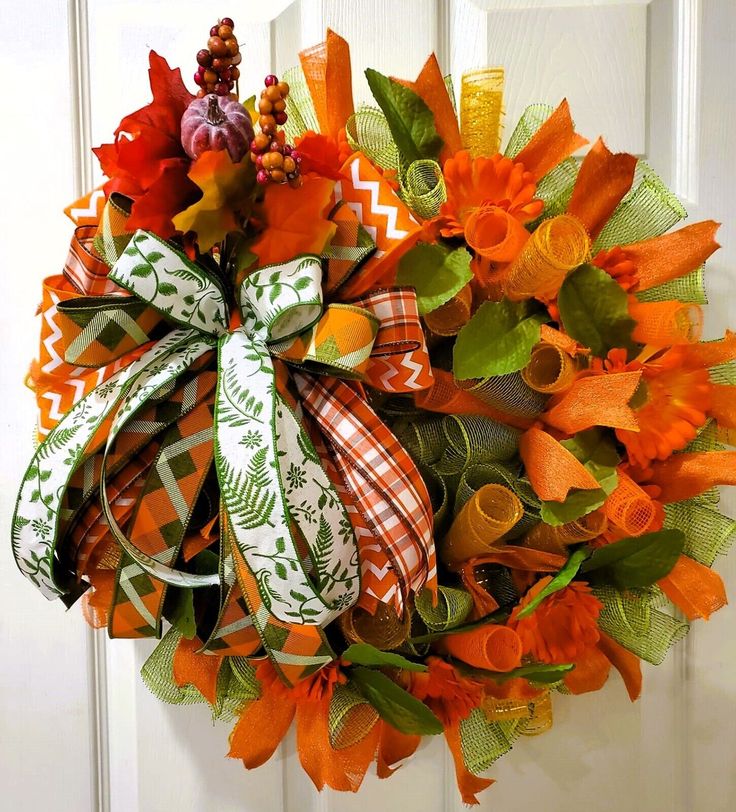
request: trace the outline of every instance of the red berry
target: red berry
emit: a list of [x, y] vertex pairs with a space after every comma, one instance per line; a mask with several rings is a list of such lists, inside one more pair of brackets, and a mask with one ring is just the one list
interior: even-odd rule
[[196, 73], [195, 71], [193, 78], [194, 78], [194, 82], [199, 86], [203, 86], [204, 84], [204, 79], [203, 72], [201, 75], [199, 71], [197, 71]]
[[210, 30], [210, 36], [213, 37], [218, 35], [219, 25], [214, 25]]
[[278, 79], [275, 75], [271, 74], [265, 77], [264, 82], [265, 86], [268, 87], [278, 84]]
[[277, 112], [274, 116], [277, 125], [284, 125], [288, 119], [287, 113], [283, 112]]
[[231, 78], [231, 72], [229, 68], [223, 68], [219, 73], [221, 81], [230, 83]]
[[225, 96], [229, 94], [230, 88], [227, 83], [223, 82], [218, 82], [215, 88], [215, 91], [218, 96]]
[[268, 172], [264, 169], [260, 169], [257, 174], [256, 179], [259, 184], [264, 185], [268, 183], [270, 179]]
[[197, 54], [196, 59], [199, 65], [205, 67], [209, 67], [212, 61], [212, 57], [209, 51], [205, 49], [200, 49]]
[[271, 142], [269, 149], [273, 152], [282, 152], [282, 147], [280, 143], [275, 140]]
[[260, 170], [261, 167], [262, 169], [263, 163], [263, 156], [259, 153], [256, 158], [256, 164]]
[[291, 155], [292, 158], [298, 163], [300, 163], [302, 159], [300, 153], [294, 148], [292, 148]]
[[232, 28], [236, 27], [233, 21], [232, 18], [227, 17], [220, 19], [220, 25], [230, 26], [228, 27]]

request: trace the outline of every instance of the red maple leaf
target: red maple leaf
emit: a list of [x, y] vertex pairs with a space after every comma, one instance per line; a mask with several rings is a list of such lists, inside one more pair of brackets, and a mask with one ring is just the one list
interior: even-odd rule
[[172, 70], [164, 58], [151, 50], [149, 75], [153, 101], [144, 107], [124, 117], [115, 132], [115, 141], [93, 149], [104, 173], [110, 178], [104, 188], [107, 195], [116, 190], [134, 199], [128, 227], [147, 229], [166, 239], [174, 235], [173, 217], [194, 203], [201, 195], [201, 191], [188, 177], [191, 161], [182, 147], [180, 122], [183, 114], [193, 97], [184, 86], [179, 68]]

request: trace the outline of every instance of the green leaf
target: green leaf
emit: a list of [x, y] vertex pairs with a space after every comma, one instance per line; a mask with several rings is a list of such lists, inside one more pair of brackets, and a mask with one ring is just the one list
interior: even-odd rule
[[494, 672], [483, 669], [470, 667], [458, 661], [452, 664], [463, 674], [488, 678], [490, 676], [495, 682], [500, 683], [517, 678], [522, 678], [538, 684], [553, 684], [558, 682], [575, 667], [573, 663], [558, 664], [532, 663], [518, 667], [507, 672]]
[[410, 735], [436, 735], [443, 732], [443, 725], [429, 708], [394, 682], [382, 672], [363, 667], [358, 667], [351, 670], [351, 679], [362, 695], [378, 712], [379, 716], [401, 732]]
[[398, 654], [382, 651], [367, 643], [351, 644], [342, 655], [342, 660], [359, 665], [373, 667], [389, 666], [417, 672], [427, 671], [428, 667], [424, 664], [413, 662]]
[[147, 277], [151, 274], [153, 270], [151, 265], [147, 264], [140, 264], [133, 267], [130, 272], [132, 276], [137, 277], [143, 278]]
[[517, 618], [521, 619], [528, 616], [534, 612], [545, 598], [569, 585], [577, 573], [582, 563], [589, 556], [589, 551], [585, 549], [579, 549], [574, 552], [563, 567], [541, 591], [524, 607], [518, 613]]
[[175, 285], [168, 282], [163, 282], [158, 285], [158, 293], [167, 296], [176, 295], [178, 291]]
[[419, 311], [422, 316], [436, 309], [451, 299], [471, 280], [473, 275], [470, 266], [471, 257], [467, 249], [461, 248], [453, 250], [438, 244], [419, 244], [412, 249], [401, 259], [396, 279], [397, 284], [415, 287]]
[[196, 634], [196, 624], [194, 612], [194, 598], [193, 589], [189, 588], [177, 588], [175, 598], [172, 602], [167, 618], [176, 629], [187, 639], [192, 639]]
[[562, 324], [569, 335], [590, 349], [596, 357], [605, 357], [610, 349], [617, 347], [633, 350], [636, 346], [631, 335], [636, 322], [629, 315], [627, 304], [627, 294], [609, 274], [593, 265], [583, 265], [566, 278], [559, 292], [558, 303]]
[[594, 578], [598, 582], [610, 584], [623, 589], [628, 588], [647, 587], [669, 574], [682, 552], [685, 542], [685, 535], [681, 530], [669, 529], [624, 539], [596, 549], [582, 567], [582, 572], [595, 574]]
[[600, 489], [588, 490], [572, 490], [564, 502], [542, 501], [541, 517], [543, 522], [553, 526], [558, 526], [575, 520], [602, 506], [606, 499], [618, 484], [617, 466], [620, 460], [612, 440], [597, 427], [580, 433], [560, 443], [576, 457], [601, 485]]
[[275, 573], [280, 579], [285, 580], [287, 579], [287, 571], [285, 565], [281, 562], [276, 562], [274, 566]]
[[526, 302], [512, 302], [505, 299], [499, 302], [484, 302], [458, 335], [454, 348], [453, 367], [455, 377], [460, 380], [508, 374], [522, 369], [530, 360], [532, 347], [540, 340], [540, 325], [550, 320], [547, 313], [530, 311], [530, 305]]
[[432, 112], [421, 98], [410, 89], [372, 69], [368, 69], [364, 72], [373, 95], [386, 117], [389, 128], [399, 150], [408, 164], [424, 158], [436, 159], [442, 150], [443, 142], [437, 133]]

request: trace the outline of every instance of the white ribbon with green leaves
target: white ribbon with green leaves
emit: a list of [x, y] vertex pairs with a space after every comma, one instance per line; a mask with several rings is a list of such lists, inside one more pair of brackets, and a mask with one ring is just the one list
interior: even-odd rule
[[[105, 460], [121, 429], [156, 392], [176, 379], [194, 360], [217, 345], [219, 369], [215, 408], [215, 462], [223, 501], [237, 545], [257, 581], [264, 604], [281, 621], [325, 625], [357, 600], [360, 586], [357, 546], [349, 518], [302, 423], [298, 405], [295, 413], [277, 390], [270, 346], [308, 331], [322, 316], [321, 258], [309, 254], [277, 266], [262, 269], [248, 276], [239, 291], [244, 325], [228, 333], [229, 316], [226, 298], [218, 283], [179, 251], [150, 233], [138, 230], [112, 270], [109, 278], [184, 327], [171, 333], [73, 407], [40, 446], [24, 478], [13, 523], [13, 547], [19, 567], [50, 599], [65, 592], [56, 580], [53, 567], [61, 504], [73, 472], [104, 444], [94, 436], [104, 421], [114, 414], [104, 445]], [[114, 536], [141, 567], [160, 580], [178, 585], [203, 586], [212, 584], [212, 577], [180, 572], [144, 554], [132, 545], [115, 521], [106, 498], [104, 461], [100, 493], [103, 509]]]

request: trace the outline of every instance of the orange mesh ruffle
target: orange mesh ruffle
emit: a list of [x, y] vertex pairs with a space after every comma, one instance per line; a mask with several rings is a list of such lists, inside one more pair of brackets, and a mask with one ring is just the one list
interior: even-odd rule
[[657, 348], [665, 348], [673, 345], [688, 344], [698, 341], [702, 332], [703, 322], [703, 312], [699, 305], [677, 301], [640, 302], [632, 296], [629, 301], [629, 313], [636, 322], [632, 337], [635, 341]]
[[676, 454], [663, 461], [654, 463], [652, 467], [651, 483], [659, 486], [661, 490], [659, 498], [664, 504], [692, 498], [717, 485], [736, 485], [736, 451], [714, 451]]
[[522, 163], [527, 171], [531, 172], [536, 179], [540, 179], [561, 162], [587, 143], [587, 139], [575, 133], [567, 99], [564, 99], [550, 117], [542, 125], [524, 148], [516, 156], [515, 161]]
[[673, 604], [684, 613], [690, 621], [698, 618], [709, 619], [710, 615], [728, 603], [723, 581], [717, 572], [685, 555], [681, 555], [674, 567], [666, 577], [658, 581], [658, 585]]
[[541, 393], [555, 393], [564, 391], [572, 385], [577, 372], [577, 365], [571, 356], [558, 346], [545, 342], [541, 342], [533, 348], [529, 362], [521, 372], [522, 377], [529, 387]]
[[710, 413], [721, 428], [732, 429], [736, 428], [736, 386], [724, 385], [714, 385], [712, 395], [712, 402]]

